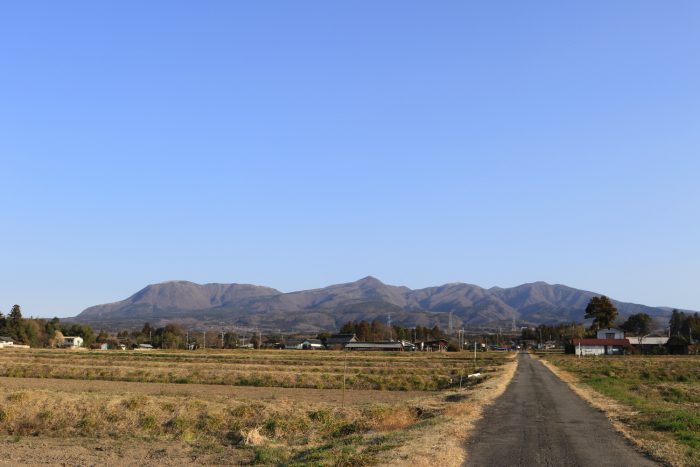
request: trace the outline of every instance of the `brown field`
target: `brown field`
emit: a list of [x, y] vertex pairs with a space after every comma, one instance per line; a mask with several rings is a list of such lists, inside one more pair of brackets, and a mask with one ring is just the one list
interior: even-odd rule
[[637, 355], [577, 358], [572, 355], [549, 355], [544, 358], [563, 379], [573, 385], [580, 395], [607, 413], [616, 427], [648, 453], [660, 460], [671, 465], [686, 466], [700, 466], [700, 356], [643, 356]]
[[[474, 418], [505, 384], [514, 364], [506, 353], [479, 353], [476, 365], [468, 353], [416, 353], [390, 354], [301, 351], [120, 352], [100, 351], [25, 350], [0, 352], [0, 429], [5, 437], [0, 442], [9, 464], [59, 463], [85, 465], [110, 462], [125, 464], [157, 463], [162, 464], [361, 465], [386, 464], [391, 459], [415, 459], [419, 465], [422, 451], [426, 465], [435, 444], [459, 450], [466, 432], [463, 423]], [[477, 368], [486, 376], [479, 380], [465, 378]], [[342, 389], [344, 372], [347, 390]], [[461, 375], [463, 390], [458, 389]]]

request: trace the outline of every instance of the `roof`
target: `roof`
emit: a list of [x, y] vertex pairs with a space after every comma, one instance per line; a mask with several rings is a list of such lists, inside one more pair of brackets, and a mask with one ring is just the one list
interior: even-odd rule
[[621, 346], [625, 346], [629, 345], [629, 339], [608, 339], [586, 338], [581, 339], [573, 339], [573, 345], [596, 345]]
[[0, 342], [13, 342], [13, 339], [7, 336], [0, 336]]
[[[646, 336], [641, 338], [641, 345], [664, 345], [669, 341], [669, 337]], [[632, 336], [628, 336], [628, 339], [632, 345], [639, 345], [639, 337]]]
[[357, 341], [357, 338], [355, 334], [336, 334], [329, 336], [326, 340], [326, 344], [344, 344], [350, 342]]

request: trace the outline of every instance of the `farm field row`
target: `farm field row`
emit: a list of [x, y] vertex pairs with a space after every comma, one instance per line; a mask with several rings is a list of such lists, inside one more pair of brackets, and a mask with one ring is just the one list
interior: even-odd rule
[[439, 390], [460, 385], [459, 381], [478, 368], [487, 370], [503, 358], [497, 353], [479, 353], [475, 362], [469, 353], [404, 353], [393, 355], [343, 352], [277, 351], [148, 352], [75, 352], [56, 350], [0, 352], [0, 376], [9, 377], [102, 380], [113, 381], [272, 387], [331, 389], [347, 388], [360, 390], [423, 391]]
[[[700, 356], [633, 356], [577, 358], [571, 355], [550, 355], [542, 358], [564, 372], [563, 377], [571, 376], [574, 384], [579, 383], [596, 392], [591, 396], [583, 395], [604, 410], [618, 423], [645, 449], [659, 459], [674, 465], [700, 466]], [[600, 399], [596, 394], [605, 396]]]
[[[172, 384], [108, 381], [80, 378], [89, 374], [76, 373], [72, 379], [0, 377], [0, 433], [7, 437], [0, 443], [10, 459], [31, 463], [49, 459], [36, 446], [66, 445], [53, 461], [74, 464], [92, 450], [95, 462], [157, 462], [163, 464], [182, 462], [279, 465], [373, 465], [398, 456], [407, 460], [417, 455], [422, 442], [427, 456], [435, 443], [447, 443], [451, 438], [444, 434], [452, 424], [459, 423], [461, 434], [464, 420], [471, 420], [498, 385], [502, 386], [512, 362], [507, 354], [484, 354], [477, 364], [486, 376], [477, 382], [473, 379], [464, 383], [466, 389], [441, 391], [397, 391], [317, 389], [269, 387], [246, 387], [235, 384]], [[380, 362], [396, 362], [395, 371], [373, 377], [390, 380], [405, 375], [407, 368], [427, 366], [445, 372], [461, 366], [468, 372], [474, 363], [466, 354], [426, 355], [359, 355], [348, 355], [348, 366], [361, 370], [365, 358], [370, 369]], [[32, 366], [26, 359], [49, 359], [63, 373], [74, 363], [91, 362], [91, 352], [38, 351], [34, 353], [1, 353], [0, 367], [9, 368], [13, 357], [22, 355], [23, 365]], [[87, 366], [102, 371], [109, 370], [112, 364], [136, 369], [144, 361], [155, 362], [186, 358], [189, 371], [196, 371], [198, 354], [191, 352], [185, 356], [164, 354], [141, 357], [110, 355], [109, 359], [97, 357], [105, 366], [90, 364], [77, 367], [82, 372]], [[238, 358], [237, 352], [213, 356], [200, 352], [203, 365]], [[337, 364], [344, 364], [343, 356], [326, 353], [303, 352], [296, 358], [321, 359], [331, 356]], [[262, 352], [253, 359], [259, 366], [263, 358], [275, 366], [280, 359], [275, 355]], [[290, 373], [306, 374], [304, 365], [288, 367]], [[172, 363], [171, 371], [179, 371], [179, 364]], [[381, 383], [382, 387], [391, 387], [393, 383]], [[452, 449], [462, 449], [456, 441]], [[49, 366], [45, 361], [39, 367]]]

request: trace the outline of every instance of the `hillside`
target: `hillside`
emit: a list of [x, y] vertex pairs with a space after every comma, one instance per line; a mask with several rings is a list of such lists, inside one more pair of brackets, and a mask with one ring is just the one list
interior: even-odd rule
[[[583, 320], [584, 310], [590, 298], [599, 294], [565, 286], [537, 282], [510, 288], [485, 288], [465, 283], [455, 283], [415, 290], [405, 287], [388, 285], [371, 276], [358, 281], [316, 289], [284, 293], [272, 288], [245, 284], [200, 284], [184, 281], [173, 281], [150, 285], [125, 300], [88, 308], [72, 320], [110, 329], [133, 328], [147, 322], [158, 325], [173, 321], [196, 327], [237, 327], [306, 332], [336, 329], [349, 320], [386, 319], [390, 314], [393, 323], [409, 326], [419, 325], [448, 327], [451, 313], [454, 327], [503, 326], [566, 322]], [[622, 316], [644, 311], [661, 322], [670, 316], [669, 309], [614, 301]]]

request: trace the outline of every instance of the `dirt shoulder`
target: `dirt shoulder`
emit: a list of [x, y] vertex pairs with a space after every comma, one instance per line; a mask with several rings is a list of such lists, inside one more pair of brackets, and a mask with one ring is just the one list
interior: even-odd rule
[[391, 456], [381, 465], [398, 466], [409, 465], [431, 467], [437, 465], [448, 467], [462, 465], [466, 458], [465, 443], [473, 431], [475, 424], [482, 416], [485, 409], [504, 393], [512, 379], [517, 367], [517, 360], [514, 354], [507, 363], [501, 365], [497, 373], [493, 374], [484, 382], [467, 391], [446, 393], [445, 399], [459, 401], [450, 405], [445, 411], [446, 422], [420, 428], [415, 437], [411, 441], [395, 451], [391, 451]]

